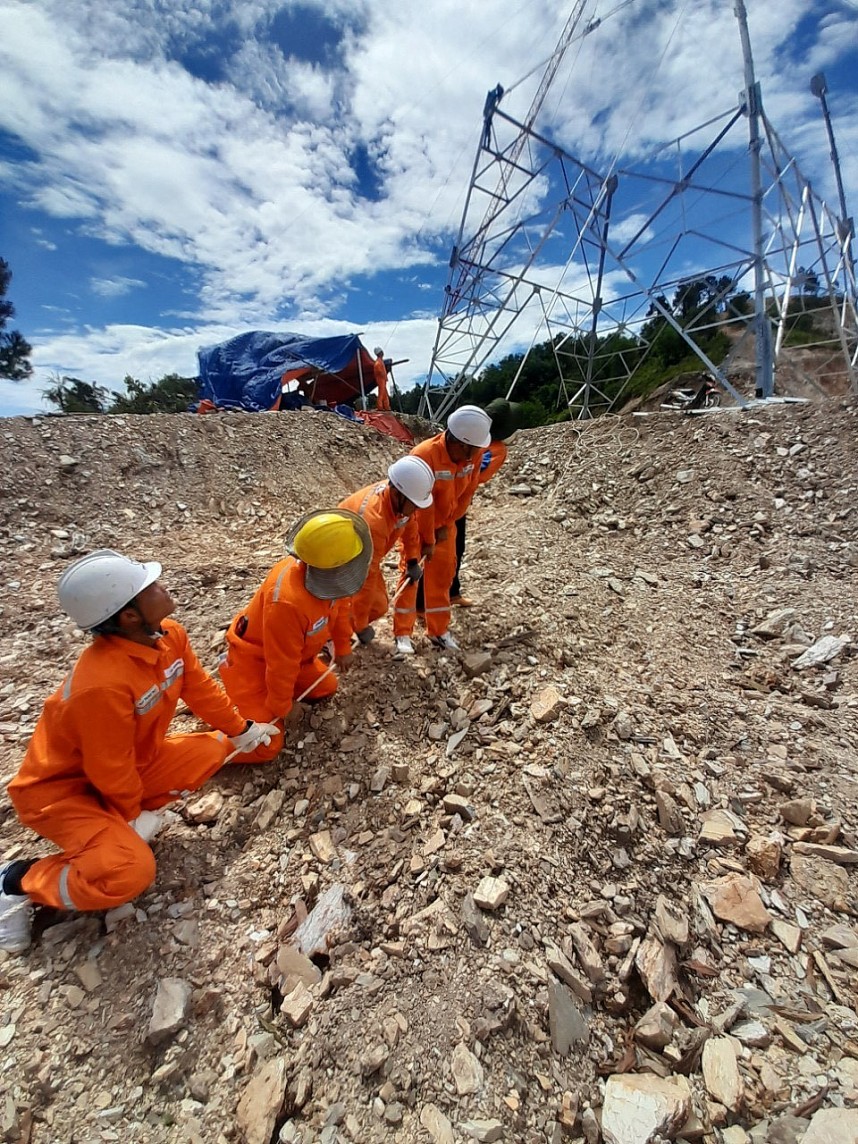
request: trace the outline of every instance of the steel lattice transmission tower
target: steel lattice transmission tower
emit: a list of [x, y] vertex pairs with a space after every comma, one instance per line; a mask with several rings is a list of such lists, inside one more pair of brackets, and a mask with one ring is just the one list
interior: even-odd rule
[[[440, 420], [462, 399], [472, 379], [508, 345], [513, 325], [525, 315], [533, 332], [551, 343], [558, 373], [558, 400], [580, 418], [613, 409], [633, 391], [635, 377], [648, 356], [647, 320], [659, 314], [718, 383], [741, 406], [749, 386], [762, 398], [774, 394], [786, 334], [813, 281], [813, 311], [826, 327], [806, 349], [814, 352], [814, 371], [827, 368], [858, 390], [858, 326], [852, 219], [848, 217], [822, 75], [814, 77], [812, 90], [821, 100], [839, 194], [838, 204], [828, 204], [815, 190], [767, 116], [755, 74], [744, 0], [735, 4], [744, 62], [744, 85], [737, 103], [632, 163], [621, 157], [600, 171], [537, 130], [537, 117], [568, 46], [598, 29], [599, 19], [585, 20], [586, 0], [577, 1], [524, 121], [507, 114], [500, 85], [489, 93], [460, 228], [450, 259], [450, 270], [420, 412]], [[711, 285], [705, 305], [683, 321], [667, 301], [702, 278]], [[729, 333], [730, 353], [717, 364], [703, 348], [717, 328]], [[812, 388], [817, 384], [791, 359], [790, 378]], [[736, 363], [752, 347], [754, 364], [751, 378]]]

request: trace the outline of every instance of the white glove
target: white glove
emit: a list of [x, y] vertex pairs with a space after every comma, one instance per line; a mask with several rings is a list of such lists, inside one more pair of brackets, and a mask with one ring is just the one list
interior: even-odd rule
[[241, 754], [248, 753], [260, 746], [268, 746], [273, 738], [280, 732], [276, 724], [268, 723], [253, 722], [242, 734], [232, 737], [231, 741], [235, 749]]
[[142, 810], [138, 816], [128, 823], [144, 842], [149, 842], [156, 837], [166, 824], [163, 816], [149, 810]]

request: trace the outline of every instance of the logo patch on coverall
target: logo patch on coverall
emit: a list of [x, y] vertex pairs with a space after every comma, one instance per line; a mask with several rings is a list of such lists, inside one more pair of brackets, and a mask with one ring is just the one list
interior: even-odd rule
[[308, 634], [312, 635], [319, 631], [327, 625], [328, 619], [327, 617], [321, 617], [309, 628]]

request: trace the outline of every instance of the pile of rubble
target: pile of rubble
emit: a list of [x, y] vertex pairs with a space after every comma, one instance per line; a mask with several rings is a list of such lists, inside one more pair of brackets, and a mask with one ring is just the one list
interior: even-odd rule
[[[155, 844], [159, 880], [140, 900], [108, 915], [48, 919], [30, 955], [1, 962], [0, 1040], [6, 1056], [0, 1130], [8, 1141], [405, 1141], [648, 1144], [659, 1140], [829, 1144], [858, 1140], [858, 921], [851, 866], [858, 862], [858, 712], [853, 575], [858, 561], [853, 403], [835, 402], [738, 414], [614, 419], [522, 433], [501, 476], [483, 490], [470, 515], [464, 586], [479, 606], [456, 617], [463, 655], [439, 654], [418, 638], [414, 661], [394, 662], [386, 623], [326, 706], [296, 714], [283, 755], [271, 766], [229, 769], [181, 805]], [[114, 419], [10, 423], [5, 469], [18, 475], [2, 538], [13, 580], [1, 600], [5, 686], [0, 689], [2, 772], [11, 775], [46, 694], [73, 660], [81, 640], [57, 614], [51, 592], [76, 535], [162, 559], [194, 641], [214, 666], [222, 629], [273, 560], [288, 521], [381, 475], [397, 446], [327, 418], [304, 414], [264, 418], [128, 418], [112, 443]], [[8, 855], [34, 852], [3, 800]], [[133, 441], [158, 463], [141, 470]]]

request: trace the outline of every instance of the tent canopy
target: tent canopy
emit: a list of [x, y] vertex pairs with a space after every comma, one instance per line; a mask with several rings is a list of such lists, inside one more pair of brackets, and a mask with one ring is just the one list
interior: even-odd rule
[[316, 404], [349, 403], [361, 394], [358, 360], [362, 371], [364, 392], [374, 391], [373, 359], [356, 334], [313, 339], [298, 333], [276, 333], [252, 331], [237, 336], [223, 343], [199, 350], [199, 395], [220, 407], [260, 411], [275, 408], [279, 405], [283, 376], [287, 372], [307, 399]]

